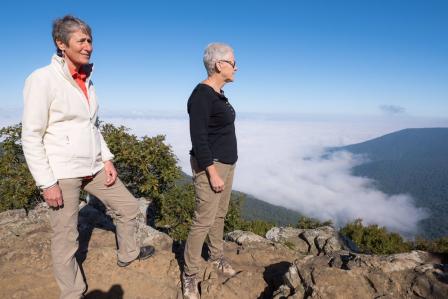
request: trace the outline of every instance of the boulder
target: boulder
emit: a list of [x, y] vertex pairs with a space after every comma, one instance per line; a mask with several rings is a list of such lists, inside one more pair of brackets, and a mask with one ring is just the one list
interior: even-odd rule
[[[79, 222], [79, 227], [84, 230], [93, 230], [94, 227], [112, 231], [115, 231], [115, 224], [116, 216], [112, 210], [104, 206], [98, 199], [93, 196], [88, 196], [88, 204], [81, 203]], [[169, 235], [159, 231], [148, 225], [147, 212], [149, 206], [150, 208], [152, 201], [145, 198], [138, 198], [139, 210], [137, 217], [137, 223], [138, 227], [137, 232], [137, 238], [141, 246], [150, 245], [154, 246], [157, 249], [169, 249], [172, 247], [173, 241]]]
[[226, 239], [233, 242], [237, 243], [238, 245], [251, 246], [259, 244], [273, 244], [270, 241], [252, 232], [239, 230], [235, 230], [237, 231], [230, 232], [226, 234]]
[[300, 229], [289, 227], [274, 227], [266, 233], [266, 238], [274, 242], [278, 242], [283, 244], [294, 250], [295, 250], [302, 254], [311, 254], [315, 255], [326, 254], [346, 248], [343, 241], [339, 237], [337, 232], [333, 227], [327, 226], [316, 228], [317, 229]]
[[303, 229], [299, 229], [291, 227], [272, 227], [266, 234], [266, 238], [271, 241], [281, 243], [290, 248], [299, 252], [303, 254], [307, 254], [309, 250], [309, 245], [303, 239], [298, 236], [305, 231]]

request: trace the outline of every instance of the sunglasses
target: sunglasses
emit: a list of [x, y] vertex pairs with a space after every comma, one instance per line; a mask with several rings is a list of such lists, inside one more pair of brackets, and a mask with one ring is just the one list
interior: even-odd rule
[[220, 60], [218, 61], [222, 62], [220, 61], [225, 62], [232, 66], [233, 69], [235, 69], [236, 65], [236, 61], [233, 62], [228, 60]]

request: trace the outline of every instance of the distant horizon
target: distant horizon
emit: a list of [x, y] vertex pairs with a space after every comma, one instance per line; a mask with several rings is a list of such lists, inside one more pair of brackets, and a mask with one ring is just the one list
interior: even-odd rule
[[[338, 113], [323, 113], [291, 112], [261, 112], [237, 111], [237, 119], [255, 119], [278, 120], [293, 121], [310, 120], [329, 121], [342, 119], [355, 121], [360, 120], [385, 120], [389, 121], [416, 120], [429, 120], [445, 122], [448, 127], [448, 116], [429, 116], [402, 114], [398, 115], [374, 114]], [[186, 106], [178, 109], [166, 110], [168, 109], [140, 109], [134, 108], [111, 109], [107, 107], [107, 103], [101, 103], [99, 113], [100, 118], [127, 118], [131, 119], [148, 118], [188, 118]], [[19, 105], [15, 107], [0, 107], [0, 118], [9, 119], [20, 123], [23, 106]]]

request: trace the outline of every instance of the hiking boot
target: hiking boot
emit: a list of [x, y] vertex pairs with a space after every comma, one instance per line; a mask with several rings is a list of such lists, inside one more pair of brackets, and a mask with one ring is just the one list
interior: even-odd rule
[[197, 274], [191, 275], [189, 276], [185, 274], [185, 271], [182, 275], [182, 279], [183, 297], [185, 299], [199, 299], [200, 297], [198, 288], [198, 284], [199, 280], [198, 279]]
[[125, 267], [132, 263], [134, 261], [138, 259], [139, 260], [144, 260], [150, 257], [154, 254], [155, 250], [155, 249], [153, 246], [149, 245], [140, 248], [140, 252], [136, 259], [133, 260], [129, 262], [124, 262], [117, 260], [117, 265], [121, 267]]
[[234, 276], [237, 273], [226, 259], [223, 258], [225, 257], [222, 257], [212, 261], [212, 265], [216, 266], [218, 270], [219, 271], [226, 275], [230, 276]]

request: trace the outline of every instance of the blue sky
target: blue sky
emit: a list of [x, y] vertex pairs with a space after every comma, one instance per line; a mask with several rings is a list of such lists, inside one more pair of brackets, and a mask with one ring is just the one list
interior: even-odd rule
[[54, 50], [51, 35], [52, 20], [69, 12], [87, 21], [93, 29], [95, 74], [94, 79], [103, 113], [140, 114], [159, 112], [185, 112], [186, 101], [195, 84], [205, 78], [205, 71], [202, 64], [202, 51], [209, 42], [218, 41], [226, 42], [234, 47], [239, 69], [234, 83], [224, 87], [237, 111], [245, 113], [278, 113], [334, 115], [368, 115], [397, 114], [426, 117], [447, 117], [448, 110], [448, 1], [441, 0], [335, 1], [159, 1], [15, 1], [3, 1], [0, 13], [0, 33], [2, 37], [0, 52], [3, 62], [0, 71], [0, 115], [15, 115], [22, 107], [22, 88], [25, 77], [36, 68], [47, 65]]

